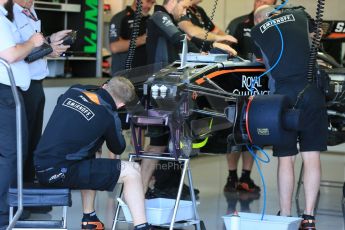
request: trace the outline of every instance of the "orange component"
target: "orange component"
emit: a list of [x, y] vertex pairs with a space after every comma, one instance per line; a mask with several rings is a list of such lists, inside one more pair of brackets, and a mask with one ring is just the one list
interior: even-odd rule
[[249, 111], [252, 101], [254, 97], [252, 96], [250, 96], [248, 100], [248, 104], [246, 110], [246, 129], [248, 136], [250, 142], [253, 143], [249, 128], [249, 122], [248, 117]]
[[[263, 72], [266, 70], [263, 68], [259, 68], [257, 69], [241, 69], [227, 70], [223, 70], [217, 71], [207, 75], [206, 77], [209, 79], [211, 79], [218, 76], [228, 73], [245, 72]], [[198, 85], [204, 84], [203, 83], [206, 81], [203, 79], [199, 79], [195, 81]]]
[[332, 33], [328, 35], [327, 38], [330, 39], [338, 39], [345, 38], [345, 33]]
[[97, 221], [93, 222], [82, 222], [83, 227], [84, 226], [91, 225], [95, 226], [95, 230], [104, 230], [104, 226], [100, 221]]
[[100, 105], [100, 102], [98, 97], [97, 94], [90, 92], [84, 91], [83, 93], [93, 102], [98, 105]]

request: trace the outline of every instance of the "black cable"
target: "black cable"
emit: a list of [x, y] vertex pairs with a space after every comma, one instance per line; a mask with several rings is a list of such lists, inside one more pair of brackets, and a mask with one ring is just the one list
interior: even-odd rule
[[[205, 36], [205, 37], [201, 46], [201, 52], [205, 51], [204, 50], [205, 43], [207, 39], [208, 35], [210, 32], [210, 26], [212, 25], [208, 24], [210, 25], [207, 25]], [[219, 0], [214, 0], [214, 4], [212, 10], [210, 18], [211, 21], [213, 21], [217, 7], [218, 3]]]
[[136, 0], [136, 4], [135, 19], [134, 19], [132, 31], [130, 41], [128, 53], [125, 63], [125, 69], [127, 70], [132, 68], [132, 63], [135, 55], [136, 45], [136, 41], [139, 35], [140, 29], [141, 20], [142, 16], [142, 0]]
[[311, 44], [309, 59], [307, 77], [308, 75], [308, 81], [312, 83], [313, 82], [315, 82], [314, 72], [315, 70], [317, 55], [321, 40], [321, 31], [323, 18], [324, 8], [324, 4], [325, 6], [324, 0], [318, 0], [317, 3], [317, 9], [316, 13], [315, 22], [314, 35], [312, 39]]

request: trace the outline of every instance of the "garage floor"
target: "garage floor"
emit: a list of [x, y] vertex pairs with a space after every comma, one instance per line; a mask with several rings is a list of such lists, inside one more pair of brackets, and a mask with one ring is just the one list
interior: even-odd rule
[[[235, 210], [249, 212], [260, 213], [263, 205], [263, 196], [242, 193], [228, 194], [223, 194], [223, 187], [225, 183], [227, 175], [227, 167], [226, 160], [224, 155], [204, 155], [192, 160], [192, 171], [195, 185], [200, 191], [200, 198], [199, 213], [208, 230], [221, 230], [225, 228], [221, 217]], [[341, 207], [342, 193], [342, 189], [338, 188], [322, 187], [317, 218], [317, 230], [339, 230], [344, 229], [344, 221]], [[345, 177], [345, 144], [341, 146], [330, 148], [328, 152], [322, 154], [323, 180], [344, 181]], [[278, 210], [278, 199], [276, 181], [276, 169], [277, 161], [272, 156], [270, 164], [261, 164], [267, 187], [267, 214], [276, 214]], [[106, 225], [107, 229], [110, 228], [114, 214], [114, 193], [98, 192], [96, 200], [96, 206], [97, 214]], [[68, 229], [80, 229], [80, 223], [82, 215], [80, 193], [77, 191], [73, 191], [73, 205], [68, 212]], [[41, 215], [32, 215], [32, 218], [46, 218], [55, 217], [60, 213], [60, 209], [55, 208], [49, 214]], [[257, 184], [261, 185], [259, 175], [254, 165], [252, 176]], [[297, 158], [295, 171], [297, 177], [301, 166], [300, 157]], [[126, 224], [120, 224], [118, 229], [133, 229]], [[301, 196], [301, 206], [303, 210], [303, 190]], [[295, 202], [294, 201], [293, 212], [297, 215]], [[122, 158], [126, 158], [127, 154], [125, 153]], [[271, 153], [269, 149], [267, 153]]]

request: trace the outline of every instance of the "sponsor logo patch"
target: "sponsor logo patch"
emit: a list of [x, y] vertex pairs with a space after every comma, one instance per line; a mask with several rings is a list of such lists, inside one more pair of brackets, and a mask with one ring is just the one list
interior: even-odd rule
[[89, 121], [95, 116], [94, 112], [93, 112], [86, 106], [70, 98], [68, 98], [61, 104], [64, 106], [74, 110], [80, 113], [85, 119]]
[[295, 21], [295, 19], [293, 15], [291, 14], [287, 15], [285, 15], [281, 17], [274, 19], [272, 19], [268, 21], [262, 25], [261, 24], [260, 29], [261, 33], [263, 33], [268, 29], [276, 25], [277, 25], [289, 22]]
[[257, 134], [261, 136], [269, 136], [270, 134], [269, 129], [267, 128], [257, 128]]

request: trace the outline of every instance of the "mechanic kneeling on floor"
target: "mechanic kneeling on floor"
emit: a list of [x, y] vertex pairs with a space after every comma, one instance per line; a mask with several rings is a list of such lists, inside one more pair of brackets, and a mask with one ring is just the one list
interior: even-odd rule
[[61, 95], [34, 154], [34, 160], [36, 172], [39, 182], [44, 185], [54, 187], [62, 187], [81, 190], [81, 194], [83, 205], [82, 229], [104, 229], [104, 225], [96, 216], [94, 205], [96, 190], [112, 191], [117, 182], [124, 183], [124, 197], [129, 207], [133, 217], [135, 229], [150, 229], [146, 221], [143, 188], [139, 165], [135, 163], [122, 161], [117, 159], [95, 159], [95, 154], [105, 141], [110, 151], [116, 154], [121, 154], [124, 150], [126, 145], [121, 128], [121, 124], [116, 110], [135, 98], [134, 87], [130, 81], [122, 77], [115, 77], [101, 87], [77, 85], [71, 87], [65, 94]]

